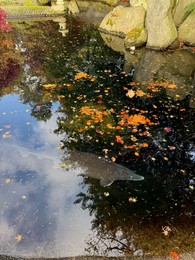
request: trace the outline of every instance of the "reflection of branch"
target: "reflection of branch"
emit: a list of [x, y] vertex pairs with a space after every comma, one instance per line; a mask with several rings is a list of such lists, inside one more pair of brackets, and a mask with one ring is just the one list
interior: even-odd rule
[[182, 140], [183, 143], [186, 142], [195, 137], [195, 133], [192, 133], [186, 137]]
[[106, 239], [109, 239], [113, 241], [117, 242], [122, 245], [125, 246], [123, 247], [129, 249], [129, 247], [121, 241], [120, 242], [117, 238], [113, 238], [109, 237]]
[[119, 238], [113, 237], [108, 234], [103, 235], [100, 231], [99, 235], [97, 234], [92, 237], [91, 238], [89, 242], [87, 243], [89, 247], [85, 250], [89, 252], [92, 250], [96, 252], [99, 252], [99, 250], [103, 250], [101, 251], [105, 254], [109, 252], [110, 251], [116, 250], [121, 253], [127, 251], [125, 252], [130, 252], [131, 250], [131, 248], [123, 242], [120, 240], [120, 236]]

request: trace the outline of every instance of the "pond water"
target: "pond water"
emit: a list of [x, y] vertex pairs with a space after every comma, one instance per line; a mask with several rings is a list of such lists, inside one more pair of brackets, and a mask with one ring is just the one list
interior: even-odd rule
[[[189, 253], [194, 249], [194, 184], [195, 139], [194, 126], [194, 83], [195, 61], [194, 48], [185, 47], [165, 52], [155, 52], [144, 49], [130, 50], [125, 49], [122, 39], [101, 34], [94, 26], [70, 17], [62, 20], [35, 22], [37, 21], [11, 22], [12, 31], [8, 33], [1, 32], [0, 97], [0, 235], [0, 255], [27, 257], [62, 257], [88, 255], [119, 256], [168, 256], [171, 252], [176, 254]], [[130, 176], [134, 173], [140, 176], [137, 182]]]

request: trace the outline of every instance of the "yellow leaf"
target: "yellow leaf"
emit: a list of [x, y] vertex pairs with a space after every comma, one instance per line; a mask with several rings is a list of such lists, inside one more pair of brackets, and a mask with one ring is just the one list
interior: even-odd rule
[[65, 98], [65, 96], [63, 95], [58, 95], [58, 99]]
[[6, 184], [10, 183], [11, 180], [8, 178], [6, 178], [6, 182], [5, 180]]
[[21, 241], [23, 237], [21, 236], [23, 235], [18, 234], [16, 238], [17, 241]]
[[136, 203], [137, 202], [137, 198], [135, 197], [131, 197], [128, 199], [130, 203]]
[[148, 147], [149, 146], [148, 143], [142, 143], [142, 147]]
[[136, 94], [137, 96], [141, 97], [145, 95], [146, 95], [146, 93], [139, 89], [137, 89]]
[[9, 131], [7, 132], [6, 132], [1, 136], [4, 138], [9, 138], [11, 135]]
[[128, 90], [128, 92], [126, 94], [127, 97], [132, 98], [134, 97], [135, 93], [132, 89], [130, 90]]
[[110, 124], [105, 125], [110, 129], [111, 129], [115, 128]]
[[83, 114], [90, 115], [94, 115], [94, 113], [93, 109], [92, 109], [88, 106], [83, 106], [82, 108], [81, 106], [80, 112]]

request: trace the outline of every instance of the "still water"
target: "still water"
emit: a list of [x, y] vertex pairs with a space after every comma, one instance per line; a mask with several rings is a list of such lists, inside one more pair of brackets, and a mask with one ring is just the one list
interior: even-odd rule
[[[36, 22], [32, 21], [12, 22], [12, 30], [9, 34], [1, 32], [0, 103], [0, 254], [25, 257], [61, 257], [87, 255], [130, 256], [168, 256], [172, 251], [179, 254], [192, 252], [194, 243], [194, 163], [195, 159], [194, 132], [194, 91], [193, 87], [195, 66], [194, 49], [186, 47], [166, 52], [153, 52], [143, 48], [134, 51], [125, 49], [122, 39], [100, 34], [94, 26], [70, 17], [62, 20]], [[126, 169], [128, 173], [121, 176], [122, 169]], [[139, 178], [128, 177], [136, 173]]]

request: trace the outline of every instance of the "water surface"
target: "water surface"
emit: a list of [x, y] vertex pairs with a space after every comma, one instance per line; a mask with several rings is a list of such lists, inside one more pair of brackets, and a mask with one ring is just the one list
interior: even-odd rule
[[[122, 40], [100, 34], [93, 25], [87, 25], [69, 18], [66, 22], [66, 33], [59, 30], [59, 23], [53, 21], [12, 23], [13, 32], [0, 34], [2, 46], [1, 52], [0, 113], [0, 188], [0, 225], [0, 254], [25, 257], [60, 257], [86, 255], [131, 256], [143, 256], [168, 255], [172, 250], [182, 254], [193, 250], [194, 232], [194, 160], [195, 156], [194, 137], [194, 96], [193, 81], [195, 66], [194, 48], [186, 48], [163, 52], [152, 52], [143, 48], [132, 53], [124, 48]], [[145, 177], [141, 182], [117, 181], [107, 187], [101, 186], [99, 180], [85, 176], [80, 176], [81, 170], [68, 165], [66, 159], [67, 153], [72, 150], [91, 153], [116, 162]]]

